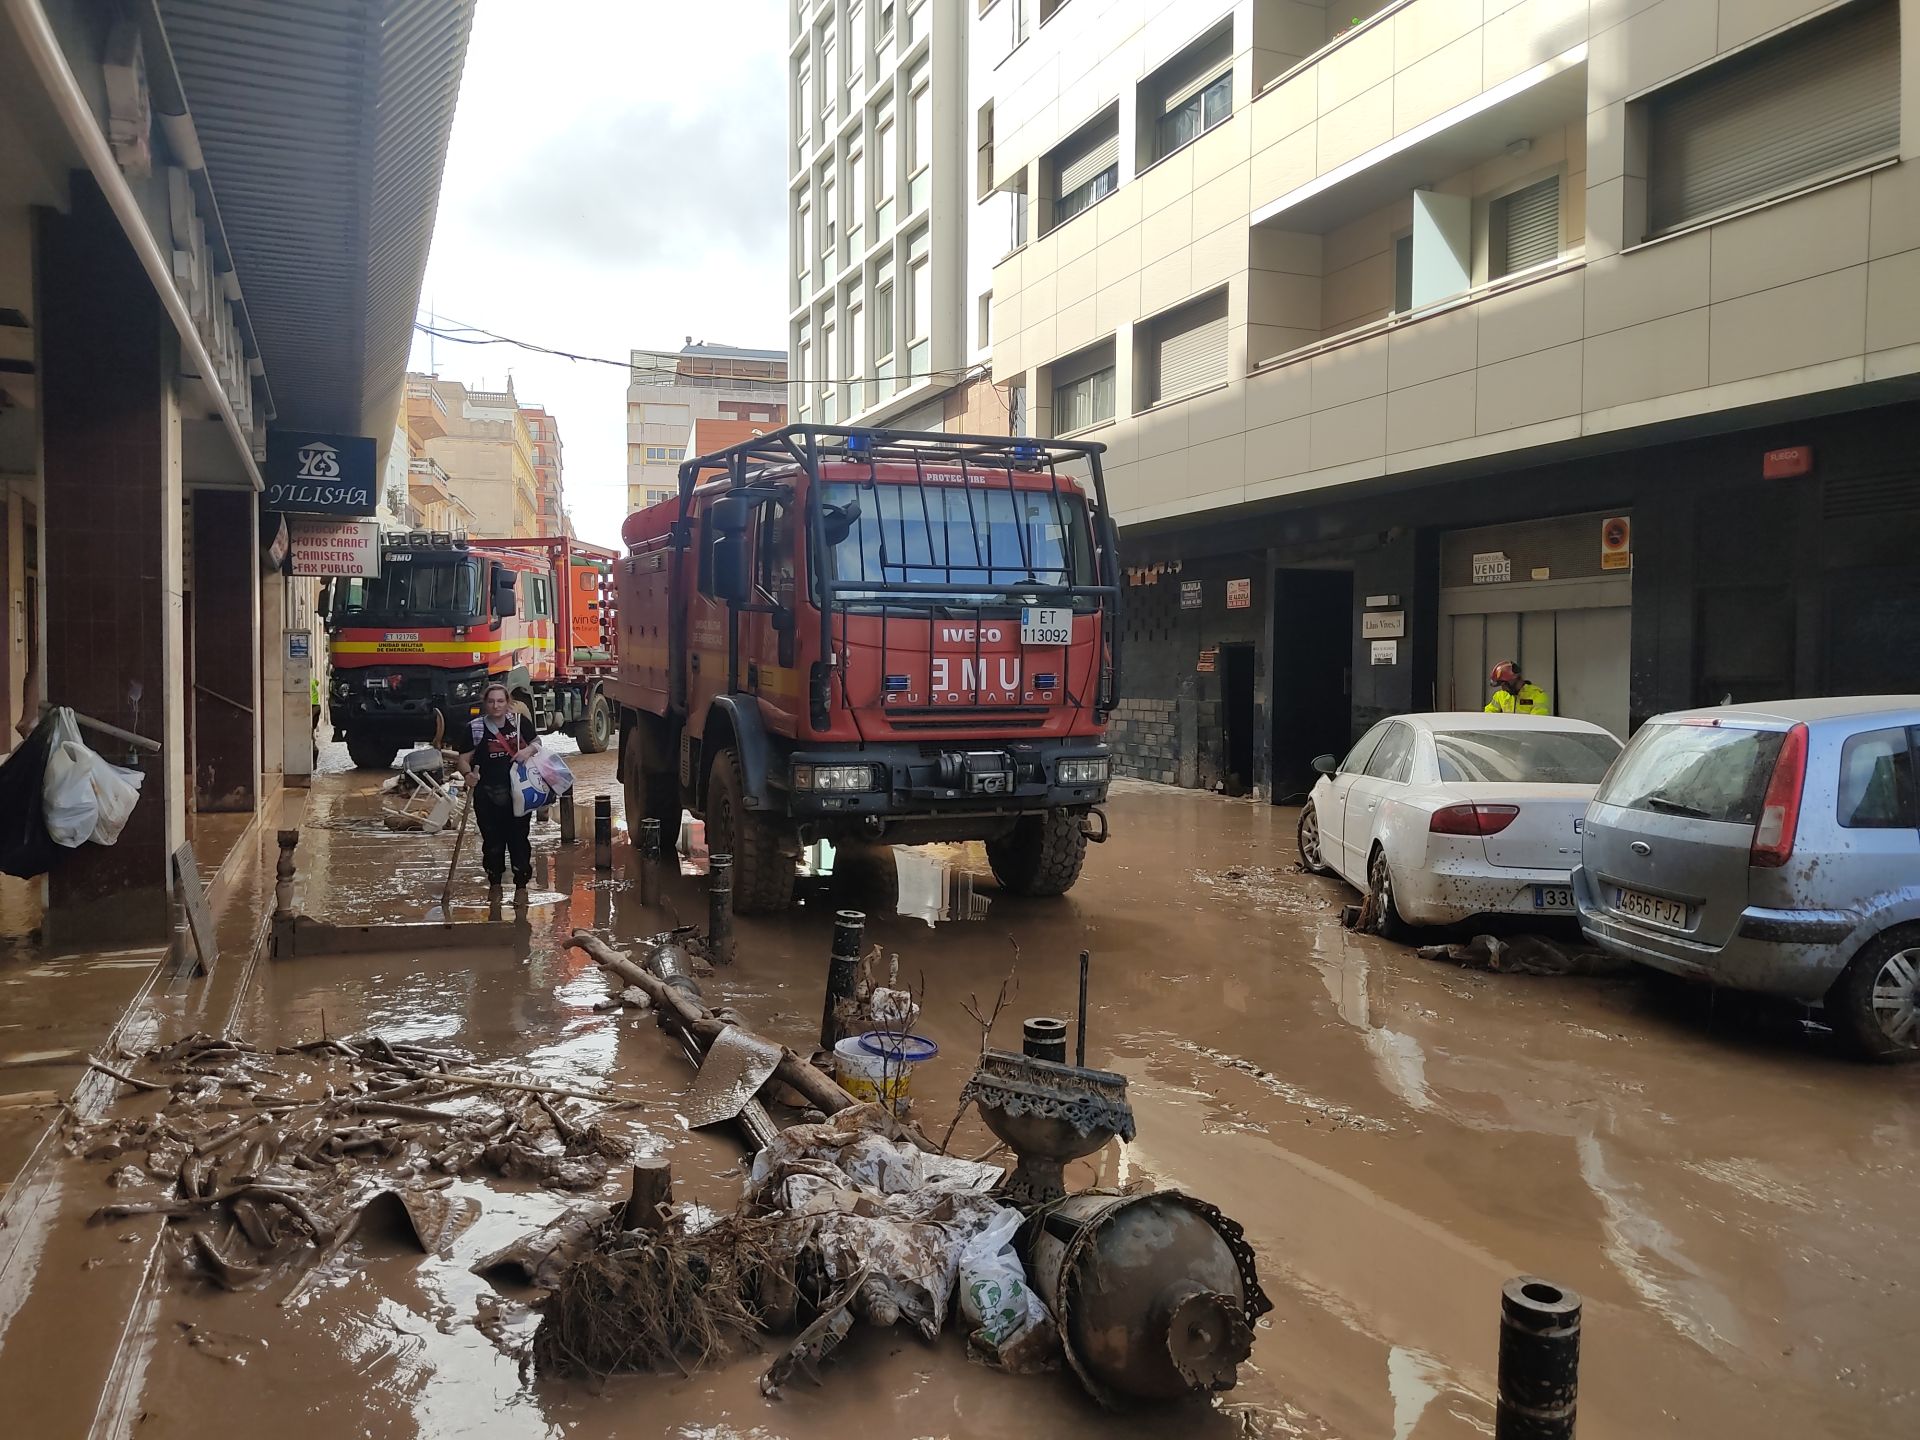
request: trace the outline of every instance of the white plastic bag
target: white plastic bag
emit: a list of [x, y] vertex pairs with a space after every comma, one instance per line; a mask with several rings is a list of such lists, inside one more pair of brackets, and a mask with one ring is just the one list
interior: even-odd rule
[[43, 791], [47, 829], [54, 841], [71, 849], [89, 841], [111, 846], [119, 837], [139, 797], [143, 773], [114, 766], [84, 744], [70, 709], [57, 709]]
[[534, 762], [530, 760], [525, 762], [515, 762], [510, 771], [509, 780], [513, 814], [517, 817], [529, 815], [551, 803], [555, 797], [534, 766]]
[[566, 794], [574, 785], [575, 777], [561, 756], [543, 748], [536, 751], [529, 763], [529, 768], [535, 771], [544, 782], [554, 798]]
[[89, 840], [99, 819], [99, 807], [89, 767], [84, 762], [89, 753], [78, 738], [78, 731], [70, 710], [60, 707], [55, 713], [52, 741], [43, 784], [45, 822], [51, 839], [66, 848], [75, 848]]
[[1050, 1357], [1055, 1337], [1053, 1321], [1043, 1301], [1034, 1293], [1012, 1241], [1025, 1219], [1019, 1210], [1004, 1207], [966, 1243], [959, 1256], [958, 1286], [961, 1309], [970, 1327], [969, 1343], [990, 1362], [1021, 1372], [1044, 1367]]

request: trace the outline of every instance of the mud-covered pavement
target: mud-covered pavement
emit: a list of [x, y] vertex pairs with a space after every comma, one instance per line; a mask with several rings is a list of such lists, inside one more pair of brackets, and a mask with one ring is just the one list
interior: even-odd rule
[[[213, 1427], [306, 1436], [778, 1436], [1056, 1434], [1376, 1436], [1412, 1440], [1490, 1434], [1499, 1286], [1510, 1274], [1538, 1272], [1586, 1296], [1580, 1430], [1587, 1437], [1908, 1434], [1920, 1409], [1920, 1253], [1911, 1243], [1920, 1074], [1848, 1065], [1789, 1014], [1741, 1009], [1637, 978], [1550, 978], [1466, 972], [1339, 927], [1339, 882], [1291, 874], [1293, 811], [1154, 787], [1122, 786], [1111, 807], [1113, 837], [1066, 900], [1019, 902], [979, 876], [987, 919], [936, 926], [894, 918], [885, 852], [847, 858], [833, 890], [782, 919], [737, 921], [738, 962], [704, 983], [756, 1029], [806, 1050], [817, 1029], [833, 907], [854, 906], [926, 1000], [921, 1028], [943, 1051], [915, 1076], [918, 1118], [937, 1135], [947, 1127], [979, 1035], [962, 1002], [990, 999], [1011, 970], [1019, 985], [995, 1039], [1016, 1047], [1021, 1016], [1072, 1013], [1079, 950], [1094, 953], [1087, 1061], [1128, 1075], [1140, 1138], [1069, 1173], [1074, 1183], [1150, 1181], [1200, 1194], [1245, 1225], [1273, 1302], [1237, 1389], [1181, 1415], [1102, 1416], [1065, 1374], [1013, 1380], [970, 1364], [953, 1334], [931, 1348], [904, 1334], [858, 1331], [813, 1387], [762, 1400], [753, 1359], [694, 1377], [622, 1376], [600, 1387], [525, 1379], [510, 1352], [531, 1322], [466, 1265], [570, 1200], [462, 1181], [484, 1213], [443, 1262], [370, 1237], [295, 1305], [281, 1306], [284, 1285], [238, 1296], [164, 1278], [152, 1221], [83, 1224], [108, 1194], [103, 1167], [64, 1163], [59, 1221], [0, 1285], [0, 1318], [85, 1312], [64, 1334], [13, 1326], [0, 1335], [0, 1369], [21, 1434], [79, 1434], [70, 1417], [91, 1414], [95, 1433], [202, 1437]], [[622, 836], [613, 876], [592, 870], [590, 805], [582, 804], [579, 846], [537, 829], [534, 903], [514, 948], [262, 962], [218, 1005], [238, 1033], [266, 1046], [365, 1029], [468, 1050], [558, 1081], [634, 1087], [650, 1098], [620, 1120], [638, 1152], [672, 1157], [680, 1198], [729, 1207], [739, 1190], [739, 1149], [727, 1131], [687, 1133], [674, 1109], [691, 1072], [649, 1020], [596, 1011], [607, 986], [563, 937], [578, 924], [624, 942], [705, 913], [697, 880], [673, 883], [661, 912], [640, 908]], [[373, 779], [347, 772], [323, 775], [306, 810], [298, 888], [307, 914], [344, 922], [424, 918], [443, 874], [449, 838], [394, 835], [380, 825]], [[585, 794], [613, 791], [611, 755], [574, 761]], [[459, 914], [481, 913], [477, 858], [469, 848], [456, 898]], [[992, 1138], [968, 1116], [953, 1148], [979, 1155]]]

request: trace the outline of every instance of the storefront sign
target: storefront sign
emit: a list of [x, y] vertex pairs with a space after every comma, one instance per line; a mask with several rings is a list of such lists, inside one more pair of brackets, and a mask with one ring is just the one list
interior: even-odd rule
[[376, 448], [372, 438], [291, 431], [272, 431], [269, 435], [265, 493], [261, 500], [262, 509], [300, 514], [367, 516], [375, 514]]
[[1182, 580], [1180, 584], [1180, 609], [1191, 610], [1202, 608], [1202, 582], [1198, 580]]
[[291, 522], [292, 574], [296, 576], [329, 577], [372, 577], [379, 575], [380, 551], [378, 522], [371, 520], [332, 521], [297, 518]]
[[1368, 639], [1395, 639], [1405, 636], [1405, 611], [1387, 611], [1383, 612], [1367, 612], [1362, 614], [1362, 636]]
[[1472, 555], [1471, 578], [1473, 584], [1508, 583], [1512, 577], [1512, 560], [1503, 552], [1483, 552]]
[[1230, 610], [1251, 608], [1251, 583], [1250, 578], [1228, 580], [1226, 592], [1226, 608]]
[[1370, 648], [1371, 664], [1375, 666], [1388, 665], [1397, 665], [1398, 640], [1373, 640]]
[[1630, 531], [1630, 520], [1626, 517], [1611, 517], [1603, 521], [1601, 541], [1601, 568], [1605, 571], [1631, 569]]
[[1813, 465], [1812, 452], [1810, 446], [1795, 446], [1768, 451], [1763, 457], [1763, 479], [1780, 479], [1804, 476], [1810, 473]]
[[1209, 674], [1216, 672], [1218, 652], [1217, 647], [1203, 650], [1199, 654], [1196, 669], [1196, 673]]

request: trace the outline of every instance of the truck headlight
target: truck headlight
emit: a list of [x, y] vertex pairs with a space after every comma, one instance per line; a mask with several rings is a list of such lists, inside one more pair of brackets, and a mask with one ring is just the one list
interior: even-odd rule
[[821, 765], [795, 764], [792, 769], [792, 786], [795, 791], [818, 793], [844, 793], [869, 792], [879, 788], [875, 768], [868, 765]]
[[479, 694], [485, 682], [479, 679], [455, 681], [452, 692], [455, 698], [462, 699], [471, 698]]
[[1064, 785], [1087, 785], [1105, 783], [1109, 778], [1110, 760], [1105, 757], [1064, 759], [1057, 763], [1057, 783]]

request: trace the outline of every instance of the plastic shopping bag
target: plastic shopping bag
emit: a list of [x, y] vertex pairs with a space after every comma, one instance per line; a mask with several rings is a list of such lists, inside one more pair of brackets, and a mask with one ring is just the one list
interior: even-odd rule
[[75, 848], [89, 840], [99, 820], [99, 804], [86, 758], [90, 753], [79, 739], [71, 711], [63, 708], [55, 711], [52, 749], [49, 755], [43, 786], [46, 828], [53, 839], [60, 846]]
[[574, 776], [562, 757], [548, 750], [542, 749], [537, 751], [529, 762], [529, 767], [534, 770], [545, 783], [554, 798], [565, 794], [575, 785]]
[[554, 794], [534, 767], [534, 762], [530, 760], [525, 762], [515, 762], [510, 771], [509, 782], [513, 814], [517, 817], [529, 815], [553, 802]]
[[962, 1312], [970, 1326], [969, 1343], [974, 1352], [991, 1363], [1022, 1374], [1050, 1366], [1058, 1335], [1044, 1302], [1034, 1292], [1012, 1242], [1025, 1217], [1017, 1210], [1005, 1207], [968, 1241], [959, 1255], [959, 1297]]
[[52, 746], [53, 716], [42, 719], [31, 735], [0, 764], [0, 871], [20, 878], [31, 878], [48, 872], [60, 852], [46, 831], [44, 816], [44, 781]]
[[140, 796], [140, 788], [145, 775], [139, 770], [113, 765], [95, 752], [90, 752], [92, 780], [98, 805], [99, 818], [90, 837], [95, 844], [110, 846], [117, 841]]

